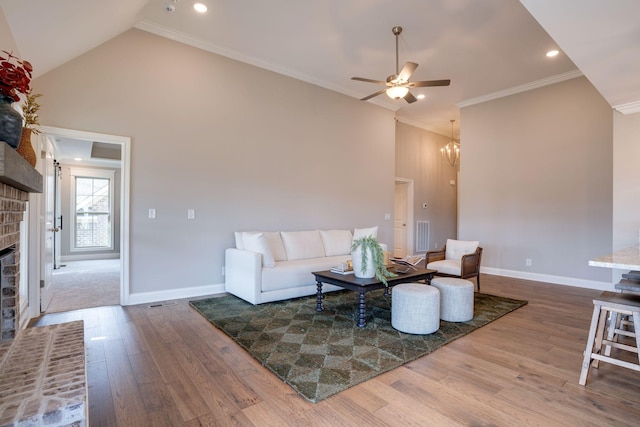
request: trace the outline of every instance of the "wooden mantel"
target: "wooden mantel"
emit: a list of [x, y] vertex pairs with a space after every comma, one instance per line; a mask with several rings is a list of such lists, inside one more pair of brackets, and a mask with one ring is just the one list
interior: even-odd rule
[[43, 176], [36, 170], [21, 156], [13, 148], [3, 141], [0, 141], [0, 181], [6, 184], [24, 191], [32, 193], [42, 193], [43, 189]]

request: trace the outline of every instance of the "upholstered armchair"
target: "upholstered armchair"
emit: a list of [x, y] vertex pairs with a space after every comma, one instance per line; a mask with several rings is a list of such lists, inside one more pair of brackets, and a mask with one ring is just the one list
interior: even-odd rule
[[446, 245], [439, 250], [435, 251], [430, 251], [426, 253], [425, 264], [426, 268], [437, 270], [436, 276], [458, 277], [464, 279], [475, 277], [476, 278], [478, 293], [480, 290], [480, 267], [482, 251], [478, 241], [465, 241], [448, 239]]

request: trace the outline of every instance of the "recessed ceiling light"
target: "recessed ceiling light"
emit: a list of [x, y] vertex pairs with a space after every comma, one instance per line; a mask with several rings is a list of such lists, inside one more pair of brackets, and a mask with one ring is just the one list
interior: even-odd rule
[[200, 13], [205, 13], [208, 9], [206, 5], [202, 3], [195, 3], [194, 6], [193, 6], [196, 11]]
[[559, 52], [558, 50], [551, 50], [546, 53], [546, 56], [551, 58], [556, 56], [560, 53]]
[[76, 161], [82, 161], [82, 158], [79, 158], [77, 157], [73, 159]]
[[425, 95], [424, 94], [420, 94], [415, 97], [418, 99], [424, 99], [425, 97]]

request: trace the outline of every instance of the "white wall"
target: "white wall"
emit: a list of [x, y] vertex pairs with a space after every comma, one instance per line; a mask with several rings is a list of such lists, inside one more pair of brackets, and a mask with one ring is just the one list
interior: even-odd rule
[[[638, 162], [640, 158], [640, 113], [625, 115], [614, 111], [613, 116], [614, 125], [613, 188], [613, 250], [618, 250], [638, 243], [640, 238], [640, 168]], [[617, 283], [622, 272], [615, 270], [613, 280]]]
[[[608, 269], [588, 267], [588, 260], [611, 252], [613, 208], [613, 130], [611, 108], [585, 78], [577, 78], [561, 83], [461, 109], [461, 147], [459, 227], [459, 238], [480, 240], [484, 249], [482, 266], [486, 272], [596, 288], [611, 280]], [[531, 268], [524, 265], [527, 258], [532, 260]]]
[[[349, 228], [380, 225], [380, 239], [391, 246], [393, 235], [392, 221], [384, 221], [385, 213], [393, 213], [394, 163], [394, 113], [343, 95], [133, 29], [35, 80], [35, 91], [42, 94], [41, 123], [45, 125], [133, 137], [131, 143], [130, 286], [132, 294], [200, 287], [224, 282], [220, 270], [224, 262], [224, 249], [233, 245], [233, 230], [280, 230]], [[187, 208], [196, 209], [196, 220], [187, 220]], [[157, 220], [148, 219], [148, 209], [157, 209]]]

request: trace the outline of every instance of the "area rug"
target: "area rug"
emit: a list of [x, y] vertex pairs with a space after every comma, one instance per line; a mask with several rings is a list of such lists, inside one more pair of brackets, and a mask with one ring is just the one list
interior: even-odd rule
[[310, 402], [318, 402], [332, 395], [434, 351], [440, 347], [479, 328], [524, 305], [528, 302], [479, 293], [475, 294], [474, 318], [468, 322], [454, 323], [442, 321], [438, 331], [429, 335], [415, 335], [399, 332], [391, 326], [390, 297], [383, 295], [383, 290], [367, 293], [366, 328], [356, 327], [358, 294], [349, 290], [327, 293], [324, 300], [325, 311], [315, 312], [316, 300], [315, 296], [263, 304], [255, 306], [234, 296], [229, 296], [193, 301], [189, 304], [211, 323], [223, 331], [271, 371]]

